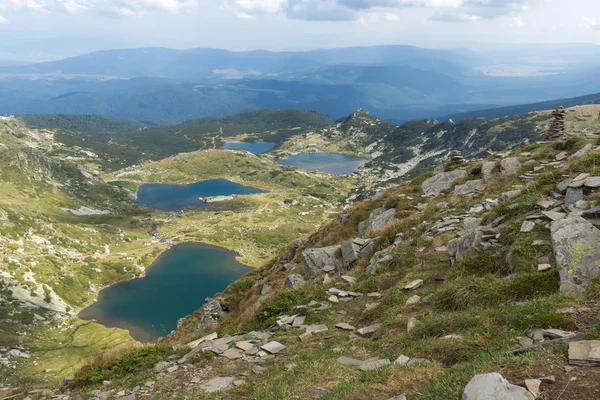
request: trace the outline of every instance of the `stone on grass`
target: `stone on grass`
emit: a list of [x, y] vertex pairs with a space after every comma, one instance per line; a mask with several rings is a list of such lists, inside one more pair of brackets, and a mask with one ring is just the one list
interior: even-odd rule
[[439, 173], [427, 179], [422, 183], [421, 188], [424, 195], [432, 196], [436, 197], [440, 195], [443, 191], [452, 189], [456, 181], [460, 179], [467, 178], [468, 175], [466, 171], [458, 169], [457, 170]]
[[358, 329], [357, 332], [359, 335], [364, 336], [371, 334], [377, 331], [382, 325], [383, 324], [374, 324], [369, 326]]
[[586, 179], [584, 184], [586, 187], [595, 189], [596, 188], [600, 188], [600, 177], [596, 176], [594, 176]]
[[276, 341], [272, 341], [268, 343], [262, 346], [261, 345], [261, 349], [271, 354], [276, 354], [280, 352], [286, 348], [284, 345]]
[[534, 400], [535, 396], [523, 388], [509, 383], [503, 376], [498, 373], [488, 373], [486, 374], [475, 375], [467, 385], [463, 391], [462, 400]]
[[417, 303], [421, 300], [421, 297], [417, 295], [414, 295], [407, 299], [406, 304], [407, 305], [413, 305]]
[[338, 363], [349, 366], [359, 366], [364, 362], [361, 360], [349, 357], [343, 356], [342, 356], [337, 359], [337, 361]]
[[353, 326], [347, 323], [338, 323], [337, 325], [336, 323], [336, 328], [347, 331], [353, 331], [357, 329]]
[[407, 324], [407, 332], [409, 332], [416, 327], [416, 325], [420, 322], [417, 318], [413, 317], [409, 317]]
[[538, 379], [526, 379], [525, 381], [525, 385], [528, 391], [531, 392], [536, 398], [540, 393], [540, 388], [542, 381]]
[[305, 324], [304, 323], [306, 318], [306, 316], [296, 316], [298, 317], [294, 318], [292, 325], [292, 327], [300, 327]]
[[600, 367], [600, 340], [585, 340], [583, 341], [571, 342], [569, 345], [568, 356], [570, 365], [574, 365], [588, 367]]
[[235, 349], [229, 349], [225, 351], [220, 355], [226, 358], [231, 360], [236, 359], [242, 358], [242, 354], [241, 350]]
[[422, 279], [418, 279], [411, 282], [404, 286], [403, 290], [415, 290], [423, 286], [424, 282]]
[[319, 325], [311, 325], [307, 326], [306, 331], [307, 333], [318, 334], [316, 333], [326, 332], [328, 331], [328, 327], [325, 325], [321, 324]]
[[518, 172], [522, 165], [518, 158], [514, 157], [509, 157], [500, 161], [501, 171], [502, 175], [514, 175]]
[[235, 379], [234, 377], [219, 377], [210, 380], [202, 385], [203, 390], [208, 393], [213, 393], [225, 389], [231, 385]]
[[243, 351], [247, 351], [255, 347], [254, 344], [251, 343], [246, 341], [240, 341], [242, 342], [237, 342], [235, 345], [237, 348], [243, 350]]
[[522, 233], [527, 233], [532, 231], [535, 227], [535, 222], [531, 221], [523, 221], [520, 231]]
[[408, 356], [404, 355], [400, 355], [394, 362], [394, 364], [399, 365], [403, 365], [401, 366], [407, 365], [410, 360], [410, 359]]
[[297, 289], [301, 287], [306, 283], [302, 275], [298, 274], [290, 274], [286, 279], [284, 283], [284, 288], [288, 290], [293, 290]]
[[386, 359], [380, 359], [376, 360], [366, 361], [359, 366], [360, 371], [371, 371], [391, 364], [390, 360]]
[[537, 265], [537, 272], [543, 272], [551, 269], [552, 267], [552, 265], [550, 264], [541, 264]]

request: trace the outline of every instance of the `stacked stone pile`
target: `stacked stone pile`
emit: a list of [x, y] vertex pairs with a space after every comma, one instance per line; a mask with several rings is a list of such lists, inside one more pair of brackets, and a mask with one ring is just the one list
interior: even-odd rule
[[562, 106], [558, 106], [556, 110], [552, 112], [553, 119], [546, 135], [546, 140], [551, 140], [562, 139], [566, 138], [566, 126], [565, 122], [566, 114], [565, 108]]

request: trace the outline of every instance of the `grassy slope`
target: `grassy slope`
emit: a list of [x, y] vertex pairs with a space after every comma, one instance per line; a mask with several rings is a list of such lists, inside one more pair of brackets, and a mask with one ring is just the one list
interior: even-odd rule
[[[345, 399], [387, 398], [405, 391], [410, 399], [457, 399], [468, 380], [476, 373], [501, 370], [513, 383], [521, 383], [525, 378], [556, 374], [557, 384], [543, 387], [548, 398], [587, 399], [599, 376], [595, 371], [577, 370], [572, 380], [563, 371], [566, 346], [544, 348], [521, 356], [507, 355], [508, 351], [516, 347], [516, 338], [532, 327], [575, 329], [586, 332], [589, 338], [600, 338], [600, 327], [592, 316], [597, 312], [598, 281], [594, 282], [587, 294], [571, 295], [558, 293], [559, 279], [556, 269], [546, 273], [532, 272], [538, 256], [550, 253], [550, 248], [533, 248], [533, 240], [549, 239], [549, 231], [540, 226], [530, 233], [518, 233], [524, 216], [539, 210], [537, 204], [567, 173], [573, 175], [584, 172], [600, 175], [600, 153], [596, 151], [559, 169], [545, 168], [535, 182], [531, 182], [521, 195], [480, 216], [488, 223], [500, 215], [507, 217], [500, 229], [505, 252], [474, 253], [464, 261], [451, 266], [445, 253], [434, 250], [452, 238], [451, 233], [429, 238], [423, 235], [426, 228], [443, 216], [461, 214], [486, 198], [492, 198], [520, 183], [515, 177], [502, 177], [493, 182], [485, 193], [473, 199], [444, 195], [431, 202], [421, 198], [419, 184], [424, 178], [417, 178], [410, 184], [391, 189], [380, 199], [356, 204], [348, 222], [342, 226], [336, 219], [314, 234], [304, 246], [315, 247], [339, 243], [356, 234], [356, 224], [367, 216], [369, 211], [384, 204], [395, 209], [402, 221], [380, 233], [376, 249], [387, 247], [399, 232], [405, 235], [404, 243], [393, 252], [393, 261], [373, 275], [364, 272], [365, 261], [348, 273], [359, 281], [354, 286], [339, 282], [327, 285], [311, 284], [294, 291], [278, 291], [257, 309], [253, 306], [260, 294], [261, 284], [254, 288], [254, 283], [264, 279], [277, 289], [285, 277], [279, 272], [273, 272], [271, 262], [228, 288], [223, 296], [233, 313], [216, 328], [221, 334], [268, 328], [275, 316], [292, 312], [294, 306], [326, 298], [324, 291], [331, 286], [364, 292], [379, 290], [383, 294], [380, 299], [363, 298], [347, 303], [334, 304], [328, 311], [308, 313], [306, 324], [325, 323], [331, 330], [301, 343], [297, 338], [298, 331], [277, 332], [274, 338], [289, 347], [281, 354], [265, 363], [266, 372], [248, 377], [246, 384], [216, 395], [202, 395], [179, 386], [185, 379], [183, 375], [156, 376], [159, 391], [183, 398], [193, 392], [193, 398], [253, 399], [308, 398], [310, 387], [330, 390], [323, 399]], [[365, 373], [335, 362], [340, 355], [362, 358], [379, 357], [394, 359], [401, 354], [429, 359], [435, 363], [412, 366], [389, 366]], [[573, 152], [585, 144], [585, 140], [556, 143], [552, 146], [532, 145], [516, 152], [534, 152], [534, 156], [522, 156], [521, 160], [552, 161], [559, 150]], [[210, 371], [205, 377], [248, 373], [251, 366], [245, 363], [228, 362], [219, 359], [203, 361], [189, 368]], [[344, 321], [360, 327], [379, 322], [384, 327], [367, 339], [334, 329], [335, 323]], [[194, 338], [193, 328], [197, 323], [197, 314], [191, 317], [173, 340], [183, 344]], [[591, 306], [589, 313], [570, 315], [557, 312], [564, 307]], [[424, 279], [425, 286], [408, 294], [401, 287], [415, 279]], [[412, 294], [422, 295], [434, 294], [430, 300], [410, 306], [404, 304]], [[131, 388], [137, 380], [135, 375], [124, 380], [114, 375], [120, 387]], [[409, 317], [416, 317], [420, 322], [408, 333], [406, 327]], [[428, 204], [420, 213], [412, 207], [420, 202]], [[476, 164], [465, 167], [477, 178]], [[443, 339], [448, 334], [462, 335], [462, 339]], [[366, 303], [379, 303], [374, 309], [366, 311]], [[600, 195], [597, 191], [590, 200], [599, 204]], [[441, 202], [449, 202], [450, 209], [441, 208]], [[438, 275], [445, 275], [445, 281], [435, 280]]]

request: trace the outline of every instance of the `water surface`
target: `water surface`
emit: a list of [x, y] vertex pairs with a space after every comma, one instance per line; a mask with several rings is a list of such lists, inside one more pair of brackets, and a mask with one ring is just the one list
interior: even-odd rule
[[322, 153], [298, 153], [287, 158], [279, 161], [279, 164], [297, 167], [309, 170], [321, 171], [333, 174], [342, 175], [350, 174], [358, 169], [363, 164], [367, 161], [366, 159], [359, 157], [335, 153], [324, 152]]
[[169, 333], [176, 328], [178, 319], [189, 315], [202, 306], [206, 298], [225, 289], [228, 285], [251, 270], [234, 260], [237, 253], [205, 244], [185, 243], [173, 247], [162, 254], [147, 270], [145, 277], [118, 283], [101, 291], [97, 302], [81, 312], [78, 317], [88, 320], [94, 319], [106, 326], [128, 329], [134, 339], [147, 342], [152, 341]]
[[274, 146], [275, 148], [275, 143], [265, 142], [264, 141], [254, 142], [231, 141], [224, 144], [223, 148], [230, 149], [245, 150], [254, 154], [261, 154], [270, 151]]
[[179, 210], [188, 207], [202, 207], [207, 204], [199, 198], [215, 196], [225, 196], [237, 194], [250, 194], [263, 193], [264, 191], [254, 187], [246, 186], [224, 179], [212, 179], [185, 185], [175, 184], [153, 183], [142, 184], [138, 189], [135, 204], [141, 204], [153, 209], [168, 211]]

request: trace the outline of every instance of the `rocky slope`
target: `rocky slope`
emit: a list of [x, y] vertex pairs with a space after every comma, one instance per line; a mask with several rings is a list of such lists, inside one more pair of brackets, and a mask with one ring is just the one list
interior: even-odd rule
[[600, 256], [597, 245], [600, 239], [600, 142], [572, 131], [573, 138], [546, 143], [534, 143], [464, 162], [457, 157], [438, 168], [354, 205], [310, 236], [294, 242], [278, 257], [242, 278], [189, 318], [162, 345], [150, 346], [87, 366], [58, 389], [42, 394], [21, 389], [13, 392], [17, 397], [58, 398], [174, 398], [272, 399], [293, 398], [350, 399], [488, 399], [493, 397], [511, 399], [588, 399], [597, 397], [599, 389], [600, 307]]

